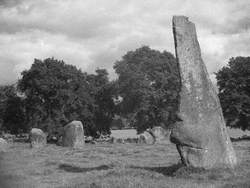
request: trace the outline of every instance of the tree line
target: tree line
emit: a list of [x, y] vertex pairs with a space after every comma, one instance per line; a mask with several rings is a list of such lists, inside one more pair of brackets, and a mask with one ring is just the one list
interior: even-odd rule
[[[170, 53], [165, 51], [161, 52], [156, 50], [150, 49], [147, 45], [133, 51], [129, 51], [123, 56], [121, 60], [115, 62], [114, 68], [118, 76], [116, 80], [110, 82], [108, 73], [106, 69], [96, 69], [95, 74], [90, 74], [72, 65], [67, 64], [63, 61], [50, 58], [43, 60], [35, 59], [30, 69], [22, 72], [22, 76], [15, 85], [5, 86], [0, 86], [0, 119], [1, 129], [16, 134], [19, 132], [27, 132], [30, 128], [35, 127], [40, 128], [45, 131], [50, 135], [60, 135], [63, 126], [73, 120], [80, 120], [83, 124], [86, 135], [97, 137], [103, 134], [110, 134], [110, 128], [115, 116], [125, 118], [131, 127], [135, 127], [139, 133], [155, 126], [170, 126], [176, 121], [179, 101], [180, 79], [177, 62], [174, 56]], [[242, 128], [243, 130], [249, 129], [250, 107], [250, 57], [238, 57], [230, 59], [228, 65], [219, 70], [215, 75], [218, 81], [219, 95], [224, 115], [228, 126]]]

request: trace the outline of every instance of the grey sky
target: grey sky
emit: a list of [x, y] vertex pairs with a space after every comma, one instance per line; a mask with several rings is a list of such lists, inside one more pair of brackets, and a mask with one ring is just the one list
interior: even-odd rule
[[20, 72], [30, 67], [34, 58], [43, 59], [49, 57], [53, 57], [64, 60], [66, 63], [73, 64], [84, 71], [93, 72], [97, 67], [108, 69], [113, 79], [115, 77], [112, 68], [115, 61], [119, 59], [129, 50], [133, 50], [143, 45], [148, 45], [152, 48], [160, 50], [166, 50], [174, 53], [174, 49], [171, 20], [173, 15], [183, 15], [188, 16], [190, 20], [196, 24], [197, 32], [202, 52], [203, 58], [213, 79], [212, 73], [216, 71], [228, 62], [229, 58], [235, 56], [250, 56], [250, 0], [207, 0], [207, 1], [195, 0], [88, 0], [0, 0], [0, 84], [13, 83], [20, 77]]

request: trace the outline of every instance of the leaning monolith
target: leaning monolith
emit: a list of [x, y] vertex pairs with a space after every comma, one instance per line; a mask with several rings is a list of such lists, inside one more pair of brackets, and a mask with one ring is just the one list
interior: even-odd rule
[[218, 97], [210, 79], [204, 63], [201, 57], [201, 53], [198, 41], [197, 39], [195, 25], [189, 21], [187, 17], [181, 16], [173, 16], [173, 30], [175, 45], [175, 50], [180, 72], [181, 82], [181, 86], [179, 110], [178, 119], [179, 117], [179, 122], [177, 122], [172, 130], [170, 137], [171, 141], [176, 144], [179, 153], [184, 164], [188, 166], [208, 168], [216, 167], [220, 166], [233, 167], [237, 161], [236, 156], [226, 129], [225, 122], [223, 116], [222, 111]]

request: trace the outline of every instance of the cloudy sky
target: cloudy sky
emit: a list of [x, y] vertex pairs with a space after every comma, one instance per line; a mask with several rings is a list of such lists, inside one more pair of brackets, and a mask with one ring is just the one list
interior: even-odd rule
[[67, 63], [75, 65], [84, 71], [93, 72], [97, 67], [101, 68], [105, 68], [109, 71], [111, 78], [115, 78], [115, 74], [112, 68], [115, 61], [120, 59], [127, 51], [135, 49], [144, 45], [148, 45], [152, 48], [160, 50], [166, 50], [174, 53], [174, 46], [171, 21], [173, 15], [183, 15], [188, 16], [191, 21], [195, 23], [204, 61], [212, 78], [213, 73], [226, 64], [229, 58], [235, 56], [250, 56], [250, 0], [208, 0], [204, 1], [198, 0], [0, 0], [0, 84], [14, 83], [20, 76], [20, 72], [29, 68], [33, 62], [34, 58], [42, 59], [53, 56], [58, 59], [63, 60]]

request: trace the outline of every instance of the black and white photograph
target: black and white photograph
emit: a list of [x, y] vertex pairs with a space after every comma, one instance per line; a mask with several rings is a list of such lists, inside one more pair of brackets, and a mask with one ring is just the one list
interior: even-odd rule
[[0, 0], [0, 188], [250, 188], [250, 0], [61, 0]]

